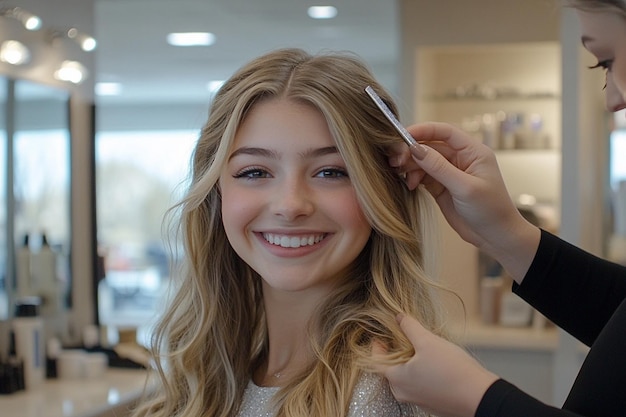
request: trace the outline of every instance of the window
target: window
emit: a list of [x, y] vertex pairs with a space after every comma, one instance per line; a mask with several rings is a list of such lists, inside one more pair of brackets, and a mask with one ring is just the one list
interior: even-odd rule
[[101, 131], [96, 136], [96, 190], [97, 242], [100, 255], [104, 257], [104, 278], [98, 283], [98, 314], [100, 324], [108, 329], [109, 342], [116, 343], [117, 330], [125, 328], [138, 328], [138, 343], [147, 345], [151, 332], [170, 274], [170, 254], [168, 250], [168, 225], [163, 220], [168, 209], [181, 198], [188, 184], [187, 180], [192, 152], [199, 135], [197, 130], [171, 131]]

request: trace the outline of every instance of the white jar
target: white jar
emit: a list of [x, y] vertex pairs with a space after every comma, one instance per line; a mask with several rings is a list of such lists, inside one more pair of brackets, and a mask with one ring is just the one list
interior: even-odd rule
[[88, 354], [86, 351], [79, 349], [70, 349], [66, 350], [62, 350], [57, 360], [57, 370], [58, 378], [64, 380], [82, 379], [84, 377], [85, 361]]

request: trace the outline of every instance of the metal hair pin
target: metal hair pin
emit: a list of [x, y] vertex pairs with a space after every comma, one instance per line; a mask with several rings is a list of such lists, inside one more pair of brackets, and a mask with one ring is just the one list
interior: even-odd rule
[[414, 148], [418, 146], [417, 142], [399, 121], [393, 113], [369, 84], [365, 89], [366, 92], [375, 103], [378, 107], [392, 124], [402, 137], [409, 147]]

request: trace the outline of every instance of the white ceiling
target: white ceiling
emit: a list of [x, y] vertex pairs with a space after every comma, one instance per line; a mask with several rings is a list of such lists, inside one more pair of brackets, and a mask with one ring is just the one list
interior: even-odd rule
[[[354, 51], [368, 63], [379, 80], [390, 90], [396, 91], [399, 47], [399, 33], [396, 1], [390, 0], [253, 0], [95, 0], [95, 35], [98, 41], [96, 60], [96, 82], [121, 82], [124, 91], [117, 97], [97, 97], [98, 104], [116, 103], [205, 102], [210, 98], [206, 85], [210, 80], [225, 80], [240, 66], [252, 58], [277, 47], [302, 47], [312, 52], [328, 49]], [[168, 32], [205, 31], [214, 33], [217, 39], [214, 45], [206, 47], [171, 47], [165, 41]], [[329, 20], [313, 20], [306, 15], [307, 8], [313, 5], [334, 5], [338, 10], [337, 18]]]

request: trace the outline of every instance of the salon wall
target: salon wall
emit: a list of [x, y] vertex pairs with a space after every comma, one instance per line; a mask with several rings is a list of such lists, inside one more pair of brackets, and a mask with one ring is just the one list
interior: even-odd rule
[[399, 0], [399, 8], [401, 27], [401, 49], [403, 58], [400, 77], [403, 92], [413, 92], [402, 97], [406, 106], [402, 109], [404, 121], [413, 121], [416, 108], [415, 89], [416, 70], [415, 66], [417, 49], [422, 46], [434, 46], [480, 44], [493, 44], [523, 42], [558, 41], [560, 12], [557, 0], [474, 0], [470, 1], [444, 0], [433, 1], [425, 0]]
[[[5, 7], [18, 6], [42, 18], [42, 30], [35, 32], [28, 32], [11, 19], [0, 18], [0, 39], [17, 39], [31, 48], [32, 61], [25, 66], [15, 67], [0, 62], [0, 74], [55, 86], [68, 90], [71, 94], [70, 104], [72, 163], [72, 261], [73, 289], [73, 307], [69, 318], [70, 334], [77, 337], [81, 328], [93, 321], [92, 291], [93, 249], [91, 244], [93, 227], [92, 222], [91, 192], [92, 152], [92, 116], [95, 64], [95, 54], [82, 51], [75, 43], [67, 41], [53, 43], [47, 35], [45, 28], [67, 29], [74, 26], [83, 32], [92, 34], [94, 30], [94, 0], [7, 0], [1, 3]], [[66, 59], [77, 60], [85, 66], [91, 76], [78, 86], [56, 80], [53, 76], [55, 69]]]

